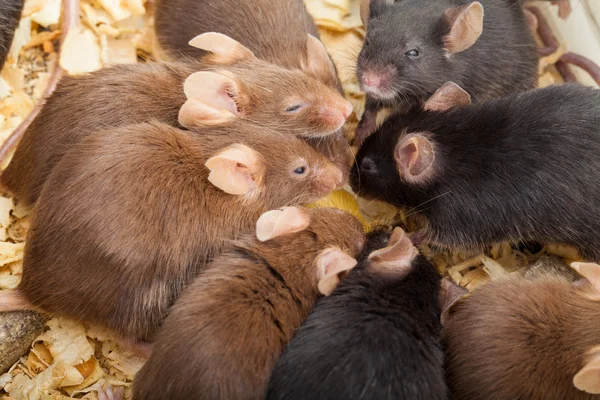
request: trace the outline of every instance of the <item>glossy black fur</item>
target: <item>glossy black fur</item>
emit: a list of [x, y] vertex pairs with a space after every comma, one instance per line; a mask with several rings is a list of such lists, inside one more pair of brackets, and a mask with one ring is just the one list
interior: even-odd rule
[[383, 274], [370, 269], [366, 257], [371, 251], [385, 246], [390, 234], [379, 232], [370, 236], [361, 261], [330, 296], [320, 300], [312, 313], [296, 334], [278, 361], [270, 379], [267, 396], [268, 400], [338, 400], [387, 400], [426, 400], [447, 399], [447, 392], [443, 370], [443, 354], [440, 343], [440, 309], [438, 297], [440, 278], [434, 267], [422, 256], [417, 256], [408, 275]]
[[6, 60], [7, 55], [11, 46], [15, 31], [19, 22], [24, 3], [24, 0], [0, 0], [0, 68], [1, 70]]
[[[385, 0], [371, 0], [370, 15], [364, 47], [359, 56], [357, 66], [359, 81], [365, 68], [379, 69], [391, 64], [397, 69], [393, 85], [400, 90], [393, 100], [377, 101], [371, 104], [374, 109], [382, 105], [398, 107], [404, 111], [422, 103], [447, 81], [454, 81], [469, 93], [475, 102], [498, 97], [518, 91], [527, 90], [536, 87], [538, 60], [534, 39], [526, 23], [520, 2], [515, 0], [478, 0], [484, 7], [483, 32], [472, 47], [462, 52], [451, 54], [448, 58], [443, 48], [443, 39], [448, 33], [451, 27], [444, 15], [445, 10], [470, 4], [473, 0], [398, 0], [393, 4], [385, 4]], [[419, 50], [418, 58], [410, 58], [404, 54], [411, 49]]]
[[[428, 239], [436, 243], [453, 247], [485, 245], [506, 240], [535, 240], [568, 244], [577, 247], [586, 258], [600, 261], [600, 90], [576, 85], [562, 85], [535, 90], [484, 103], [455, 109], [446, 113], [414, 113], [408, 116], [393, 116], [363, 144], [357, 156], [357, 162], [351, 173], [351, 185], [361, 196], [380, 199], [396, 206], [416, 207], [429, 222]], [[433, 178], [420, 185], [409, 184], [399, 177], [393, 158], [394, 148], [400, 136], [416, 132], [429, 132], [436, 148]]]

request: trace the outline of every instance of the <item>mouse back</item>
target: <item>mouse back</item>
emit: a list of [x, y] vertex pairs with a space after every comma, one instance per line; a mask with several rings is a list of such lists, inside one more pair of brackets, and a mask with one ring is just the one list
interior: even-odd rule
[[600, 302], [598, 280], [599, 265], [593, 264], [579, 264], [588, 270], [589, 278], [585, 284], [579, 286], [561, 277], [553, 275], [535, 277], [530, 279], [516, 278], [491, 283], [475, 291], [469, 296], [459, 301], [450, 309], [444, 328], [444, 341], [447, 345], [449, 378], [453, 394], [460, 398], [484, 399], [493, 398], [548, 398], [591, 399], [600, 392], [597, 378], [600, 368], [598, 362], [600, 338]]
[[358, 266], [349, 273], [331, 295], [320, 300], [308, 319], [300, 328], [278, 361], [269, 381], [267, 399], [346, 398], [379, 399], [447, 399], [443, 368], [443, 354], [439, 342], [440, 326], [440, 309], [439, 298], [440, 278], [435, 268], [418, 253], [401, 229], [397, 228], [392, 234], [378, 230], [370, 233]]
[[[319, 41], [319, 33], [302, 0], [257, 0], [250, 2], [237, 2], [233, 0], [227, 0], [216, 2], [204, 0], [192, 2], [188, 0], [159, 1], [157, 5], [155, 27], [158, 41], [162, 49], [172, 58], [197, 59], [203, 56], [203, 51], [191, 47], [187, 44], [195, 35], [207, 32], [219, 32], [245, 44], [257, 57], [289, 69], [299, 69], [329, 86], [341, 90], [335, 67]], [[182, 19], [186, 20], [186, 24], [181, 24]]]

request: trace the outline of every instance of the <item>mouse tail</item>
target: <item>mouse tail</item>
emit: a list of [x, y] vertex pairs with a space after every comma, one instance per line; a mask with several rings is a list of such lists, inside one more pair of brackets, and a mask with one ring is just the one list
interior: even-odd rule
[[12, 290], [0, 290], [0, 312], [15, 311], [30, 310], [34, 311], [38, 311], [36, 307], [31, 304], [16, 288]]

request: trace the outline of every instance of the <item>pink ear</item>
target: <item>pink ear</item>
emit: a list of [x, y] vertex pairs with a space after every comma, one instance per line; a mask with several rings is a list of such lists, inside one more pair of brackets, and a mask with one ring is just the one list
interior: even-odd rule
[[386, 247], [372, 252], [368, 257], [371, 261], [376, 263], [387, 262], [401, 263], [404, 266], [410, 266], [412, 260], [417, 254], [416, 249], [408, 237], [402, 229], [398, 227], [396, 227], [393, 232]]
[[265, 172], [265, 168], [260, 154], [248, 147], [242, 144], [235, 144], [209, 159], [204, 165], [210, 170], [208, 179], [213, 185], [227, 193], [235, 195], [241, 195], [247, 193], [258, 186], [262, 180]]
[[595, 289], [598, 294], [598, 298], [600, 301], [600, 265], [595, 263], [572, 262], [571, 267], [574, 269], [592, 285]]
[[262, 214], [257, 221], [256, 226], [256, 235], [259, 241], [264, 242], [274, 238], [302, 231], [308, 227], [310, 223], [310, 215], [306, 210], [296, 207], [283, 207], [282, 209], [269, 211]]
[[396, 147], [395, 158], [398, 170], [405, 180], [414, 183], [420, 183], [427, 179], [433, 172], [433, 166], [435, 158], [435, 153], [433, 145], [427, 138], [420, 134], [417, 133], [406, 136], [400, 139]]
[[306, 74], [326, 82], [331, 80], [327, 78], [335, 77], [337, 79], [334, 65], [323, 43], [318, 39], [310, 34], [308, 34], [307, 43], [307, 60], [302, 62], [302, 69]]
[[182, 126], [189, 128], [200, 125], [213, 125], [222, 123], [240, 115], [235, 99], [239, 95], [239, 90], [236, 82], [232, 79], [224, 75], [218, 73], [206, 71], [201, 71], [191, 74], [184, 82], [184, 93], [188, 99], [180, 111], [179, 116], [179, 121]]
[[198, 35], [188, 42], [188, 44], [194, 47], [213, 53], [213, 60], [218, 63], [228, 64], [238, 61], [252, 59], [256, 58], [252, 51], [237, 41], [224, 34], [213, 32], [209, 32]]
[[444, 112], [456, 106], [467, 105], [471, 104], [471, 97], [467, 92], [454, 82], [449, 81], [439, 88], [424, 104], [424, 110], [431, 111], [437, 111]]
[[440, 287], [441, 320], [442, 325], [444, 325], [448, 317], [449, 312], [452, 306], [459, 300], [469, 294], [468, 290], [460, 286], [455, 284], [450, 278], [445, 277], [441, 280]]
[[341, 250], [335, 247], [332, 247], [325, 250], [318, 256], [316, 261], [317, 267], [318, 291], [322, 294], [327, 296], [335, 289], [339, 282], [339, 274], [350, 270], [356, 266], [357, 261]]
[[582, 369], [574, 376], [573, 381], [574, 386], [579, 390], [592, 394], [600, 394], [600, 346], [591, 349], [588, 353], [588, 360]]
[[461, 7], [447, 10], [446, 15], [449, 21], [452, 26], [450, 31], [444, 38], [444, 48], [449, 53], [459, 53], [473, 46], [481, 34], [483, 29], [484, 11], [482, 4], [478, 2], [474, 2], [465, 7]]

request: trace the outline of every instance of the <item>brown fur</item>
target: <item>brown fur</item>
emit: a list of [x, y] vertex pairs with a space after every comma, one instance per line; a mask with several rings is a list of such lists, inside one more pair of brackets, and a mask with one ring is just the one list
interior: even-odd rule
[[[183, 90], [183, 82], [192, 73], [199, 70], [227, 71], [235, 76], [243, 94], [238, 105], [246, 120], [295, 135], [301, 135], [321, 130], [323, 126], [316, 110], [322, 103], [340, 97], [335, 91], [297, 71], [290, 71], [257, 59], [241, 61], [232, 65], [211, 65], [210, 59], [203, 63], [171, 64], [155, 63], [117, 66], [101, 70], [85, 76], [64, 78], [26, 132], [17, 149], [10, 164], [0, 178], [0, 183], [27, 207], [34, 205], [50, 172], [68, 149], [81, 139], [100, 129], [118, 127], [133, 123], [146, 122], [153, 119], [177, 126], [179, 110], [186, 100]], [[327, 154], [342, 170], [347, 179], [349, 145], [341, 135], [314, 143], [314, 147]], [[284, 116], [283, 110], [289, 106], [289, 99], [299, 97], [311, 100], [314, 105], [293, 116]]]
[[[205, 53], [201, 50], [191, 47], [187, 44], [195, 35], [212, 31], [222, 33], [240, 42], [252, 50], [257, 57], [289, 69], [301, 69], [306, 60], [307, 48], [307, 33], [319, 38], [318, 31], [302, 0], [256, 0], [248, 1], [226, 0], [215, 1], [203, 0], [167, 0], [157, 2], [155, 26], [158, 42], [167, 55], [173, 58], [199, 58]], [[326, 84], [341, 91], [341, 86], [334, 70], [334, 74], [328, 73], [320, 74], [315, 77]], [[181, 23], [183, 17], [186, 23]]]
[[[252, 126], [239, 119], [231, 125], [195, 131], [184, 131], [158, 122], [99, 132], [86, 138], [72, 148], [56, 166], [41, 194], [26, 242], [23, 278], [18, 291], [38, 309], [105, 327], [130, 340], [151, 339], [169, 308], [182, 290], [227, 240], [254, 229], [255, 222], [263, 212], [289, 204], [316, 199], [329, 191], [322, 178], [339, 171], [321, 155], [299, 139]], [[266, 156], [266, 173], [257, 189], [239, 197], [227, 194], [207, 182], [208, 169], [203, 165], [207, 159], [234, 143], [241, 143]], [[291, 176], [299, 158], [306, 159], [311, 171], [303, 177]]]
[[529, 280], [516, 278], [506, 282], [494, 282], [474, 292], [468, 297], [460, 301], [452, 308], [444, 330], [444, 337], [448, 350], [449, 377], [452, 391], [456, 399], [514, 399], [533, 400], [564, 399], [575, 400], [595, 399], [599, 397], [577, 390], [573, 384], [573, 377], [584, 366], [587, 351], [600, 344], [600, 302], [587, 299], [586, 294], [592, 289], [588, 286], [577, 289], [569, 282], [559, 277], [547, 276]]
[[157, 339], [150, 359], [136, 377], [134, 385], [134, 399], [234, 399], [239, 400], [262, 399], [269, 374], [282, 350], [309, 313], [318, 297], [315, 261], [316, 256], [329, 246], [336, 246], [356, 258], [364, 245], [364, 233], [358, 221], [348, 213], [333, 209], [311, 209], [311, 225], [302, 232], [261, 243], [249, 235], [234, 243], [230, 249], [218, 257], [190, 286], [175, 305]]

